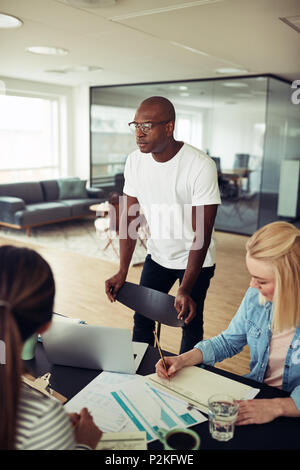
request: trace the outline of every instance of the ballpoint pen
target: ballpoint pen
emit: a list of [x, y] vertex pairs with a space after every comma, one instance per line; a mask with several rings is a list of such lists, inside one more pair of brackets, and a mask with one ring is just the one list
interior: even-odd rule
[[[158, 340], [155, 330], [152, 332], [154, 333], [155, 341], [157, 345], [159, 352], [164, 368], [166, 371], [167, 373], [167, 367], [163, 356], [162, 353]], [[170, 380], [170, 377], [167, 378]]]

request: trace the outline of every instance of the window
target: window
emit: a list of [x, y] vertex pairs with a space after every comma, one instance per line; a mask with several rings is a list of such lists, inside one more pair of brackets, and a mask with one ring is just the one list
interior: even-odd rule
[[114, 181], [114, 176], [119, 173], [123, 173], [125, 165], [126, 158], [129, 153], [136, 149], [136, 144], [135, 139], [129, 129], [128, 124], [134, 118], [135, 108], [113, 106], [93, 105], [91, 109], [92, 155], [93, 155], [92, 178], [93, 183], [103, 183], [105, 180], [110, 181]]
[[0, 182], [30, 181], [44, 179], [54, 178], [58, 176], [60, 171], [59, 165], [58, 120], [58, 100], [32, 97], [5, 95], [0, 95]]
[[186, 113], [179, 111], [177, 113], [175, 131], [174, 135], [175, 139], [186, 142], [198, 148], [202, 149], [202, 136], [203, 120], [202, 113], [198, 111], [197, 113]]
[[[111, 106], [95, 104], [91, 108], [92, 158], [92, 182], [103, 184], [105, 180], [110, 181], [114, 181], [114, 176], [118, 173], [123, 173], [126, 159], [128, 154], [137, 148], [135, 138], [129, 130], [128, 123], [133, 120], [136, 110], [134, 107]], [[202, 148], [202, 137], [203, 117], [201, 112], [189, 112], [179, 111], [176, 118], [175, 135], [176, 139], [185, 141], [199, 148]]]

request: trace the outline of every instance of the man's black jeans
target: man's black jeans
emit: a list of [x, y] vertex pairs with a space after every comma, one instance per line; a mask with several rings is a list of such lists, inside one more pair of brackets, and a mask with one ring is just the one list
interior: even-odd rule
[[[205, 298], [210, 281], [214, 274], [215, 266], [202, 268], [191, 293], [192, 298], [196, 304], [196, 315], [190, 323], [182, 328], [182, 338], [180, 350], [180, 354], [193, 348], [195, 344], [203, 339], [203, 311]], [[151, 255], [147, 254], [140, 280], [140, 285], [154, 289], [167, 294], [178, 278], [181, 284], [185, 271], [186, 270], [165, 268], [152, 260]], [[137, 312], [134, 313], [133, 341], [144, 342], [154, 346], [154, 338], [153, 331], [155, 327], [155, 322], [145, 317]]]

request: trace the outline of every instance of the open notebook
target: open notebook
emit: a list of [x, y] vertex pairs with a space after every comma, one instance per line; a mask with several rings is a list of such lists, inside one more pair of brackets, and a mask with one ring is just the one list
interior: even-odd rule
[[187, 401], [205, 413], [207, 413], [207, 405], [209, 397], [215, 394], [222, 393], [229, 394], [238, 400], [247, 399], [251, 399], [255, 397], [260, 390], [217, 374], [196, 366], [191, 366], [180, 370], [175, 377], [170, 380], [166, 379], [162, 379], [156, 374], [152, 374], [145, 377], [145, 379], [154, 386], [166, 391], [183, 400]]

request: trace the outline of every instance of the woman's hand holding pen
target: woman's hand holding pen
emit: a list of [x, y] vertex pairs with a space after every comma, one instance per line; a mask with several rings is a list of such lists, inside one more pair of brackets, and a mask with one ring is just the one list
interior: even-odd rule
[[187, 366], [191, 366], [202, 363], [203, 357], [202, 353], [199, 349], [195, 348], [187, 352], [177, 356], [165, 356], [164, 361], [166, 365], [166, 371], [162, 360], [159, 360], [156, 365], [156, 372], [159, 377], [168, 379], [172, 378], [183, 368]]
[[156, 367], [156, 372], [159, 377], [167, 379], [173, 378], [179, 370], [183, 368], [184, 366], [182, 363], [181, 356], [165, 356], [164, 359], [166, 366], [167, 370], [166, 371], [161, 358], [157, 363], [155, 367]]

